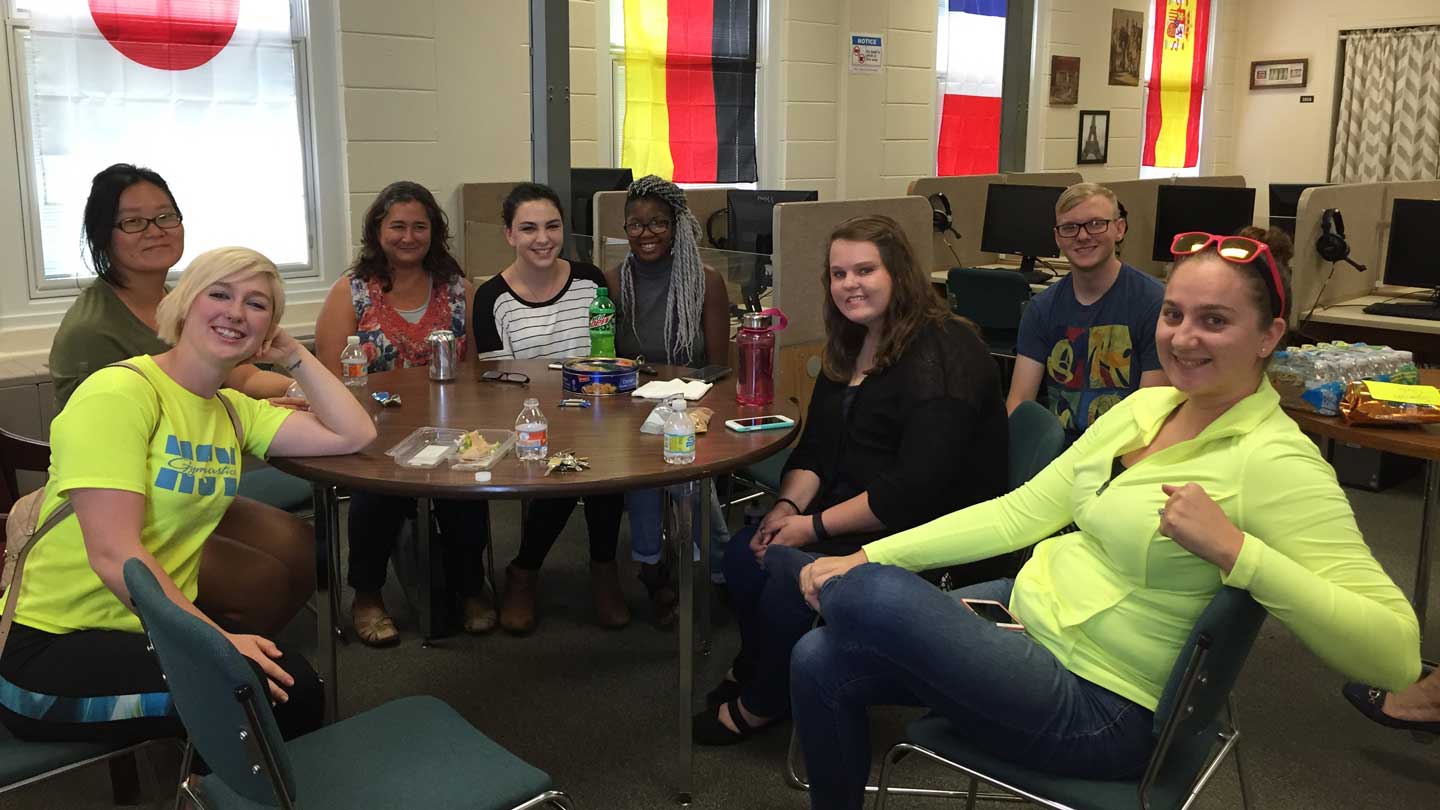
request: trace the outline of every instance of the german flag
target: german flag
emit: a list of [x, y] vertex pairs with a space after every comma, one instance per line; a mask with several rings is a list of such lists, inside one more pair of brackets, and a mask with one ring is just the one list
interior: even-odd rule
[[1141, 165], [1152, 167], [1183, 168], [1197, 166], [1199, 156], [1201, 111], [1209, 35], [1210, 0], [1155, 0], [1155, 20], [1150, 81], [1146, 101], [1146, 136]]
[[625, 40], [625, 119], [623, 125], [622, 162], [637, 177], [653, 173], [676, 182], [754, 182], [757, 178], [755, 137], [757, 13], [755, 0], [624, 0]]

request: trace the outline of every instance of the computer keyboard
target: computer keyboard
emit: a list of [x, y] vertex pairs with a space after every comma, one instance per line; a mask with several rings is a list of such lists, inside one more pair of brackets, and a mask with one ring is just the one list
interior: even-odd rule
[[1366, 305], [1362, 311], [1367, 314], [1397, 317], [1440, 321], [1440, 305], [1427, 302], [1383, 302]]
[[1038, 269], [1027, 272], [1019, 271], [1027, 283], [1033, 285], [1040, 285], [1048, 283], [1054, 274], [1041, 270]]

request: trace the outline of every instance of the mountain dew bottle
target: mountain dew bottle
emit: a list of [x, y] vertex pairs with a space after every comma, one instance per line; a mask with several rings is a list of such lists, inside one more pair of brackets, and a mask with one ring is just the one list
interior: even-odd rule
[[616, 327], [615, 306], [608, 296], [608, 288], [598, 287], [594, 298], [589, 306], [588, 317], [590, 340], [590, 356], [616, 358], [615, 339]]

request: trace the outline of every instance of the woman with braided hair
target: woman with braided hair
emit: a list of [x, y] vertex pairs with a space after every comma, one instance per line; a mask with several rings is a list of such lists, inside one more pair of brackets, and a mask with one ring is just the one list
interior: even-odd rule
[[[610, 288], [616, 291], [618, 326], [616, 333], [617, 354], [627, 357], [644, 356], [648, 361], [694, 367], [727, 364], [730, 338], [729, 301], [721, 274], [703, 265], [699, 251], [700, 225], [689, 209], [683, 189], [653, 174], [634, 181], [627, 191], [624, 226], [631, 249], [619, 266], [606, 273]], [[630, 515], [632, 558], [641, 564], [639, 577], [649, 592], [657, 624], [663, 627], [674, 622], [677, 595], [661, 553], [660, 490], [638, 490], [625, 494]], [[712, 522], [713, 548], [723, 548], [729, 534], [717, 499], [706, 507]]]

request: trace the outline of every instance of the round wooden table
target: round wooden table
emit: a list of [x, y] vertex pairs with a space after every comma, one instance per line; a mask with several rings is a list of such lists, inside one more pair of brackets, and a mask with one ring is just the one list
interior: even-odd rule
[[[317, 579], [321, 668], [328, 686], [327, 713], [332, 720], [337, 714], [339, 685], [337, 640], [343, 637], [339, 595], [339, 517], [335, 487], [418, 498], [419, 512], [416, 522], [422, 634], [428, 639], [433, 633], [431, 583], [443, 575], [429, 549], [429, 508], [431, 499], [545, 498], [619, 492], [699, 481], [700, 509], [707, 505], [713, 478], [752, 464], [781, 450], [796, 437], [801, 427], [798, 402], [777, 402], [763, 408], [740, 406], [735, 400], [735, 377], [724, 378], [692, 406], [714, 409], [708, 432], [696, 437], [696, 461], [688, 466], [664, 463], [660, 435], [640, 433], [640, 426], [657, 402], [628, 396], [588, 397], [590, 408], [559, 408], [559, 400], [575, 396], [563, 391], [560, 371], [549, 369], [549, 360], [480, 362], [460, 364], [454, 381], [432, 382], [425, 367], [369, 375], [367, 387], [357, 391], [376, 424], [379, 438], [361, 452], [345, 456], [270, 458], [273, 467], [314, 483], [316, 528], [320, 557]], [[549, 452], [570, 451], [589, 460], [591, 467], [583, 471], [545, 475], [545, 463], [519, 461], [513, 450], [490, 469], [490, 481], [478, 482], [473, 471], [453, 471], [448, 463], [430, 469], [401, 467], [385, 452], [419, 427], [512, 429], [525, 398], [536, 397], [548, 422]], [[693, 690], [694, 608], [694, 573], [691, 565], [677, 565], [680, 595], [678, 627], [680, 738], [675, 746], [679, 798], [687, 803], [691, 794], [691, 706]], [[738, 434], [724, 427], [724, 420], [780, 413], [796, 420], [790, 428]], [[692, 499], [680, 498], [673, 543], [677, 561], [689, 558]], [[519, 372], [531, 378], [527, 384], [478, 381], [481, 371]], [[399, 407], [381, 407], [369, 395], [383, 390], [402, 398]], [[682, 369], [657, 365], [658, 377], [641, 376], [641, 382], [676, 378]], [[701, 560], [709, 560], [709, 521], [701, 519]], [[701, 601], [702, 628], [708, 627], [708, 598]]]

